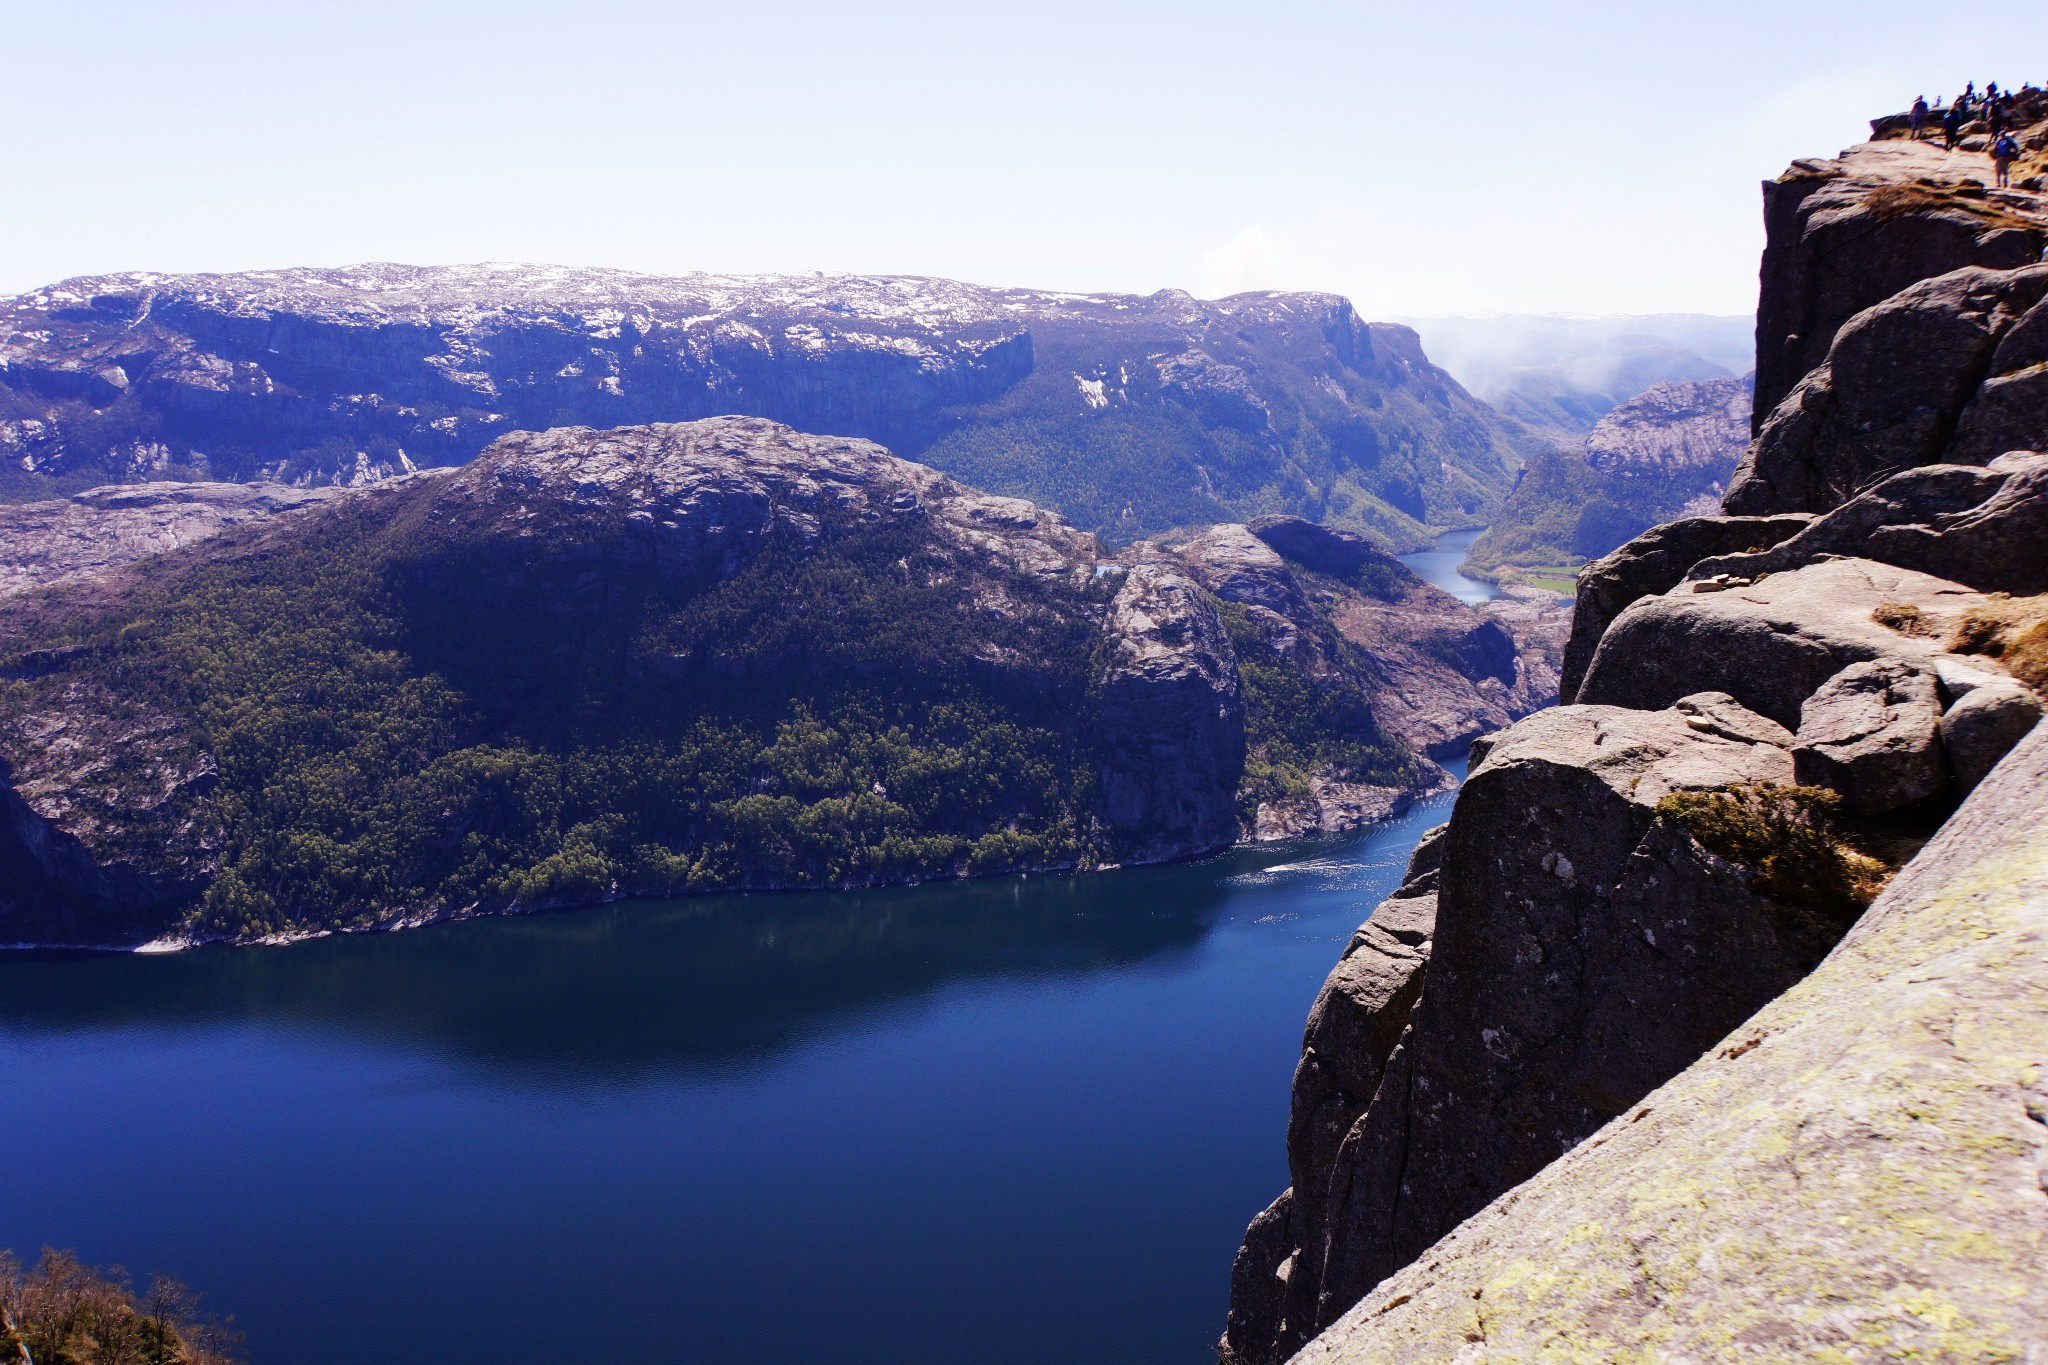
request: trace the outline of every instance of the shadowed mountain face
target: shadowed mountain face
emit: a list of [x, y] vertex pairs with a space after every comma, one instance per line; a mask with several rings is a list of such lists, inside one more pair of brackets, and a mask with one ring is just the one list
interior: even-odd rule
[[1557, 621], [1495, 619], [1429, 588], [1364, 538], [1288, 517], [1255, 522], [1282, 550], [1229, 523], [1178, 547], [1142, 542], [1116, 556], [1033, 503], [982, 494], [865, 441], [805, 435], [758, 418], [507, 435], [471, 464], [308, 497], [276, 486], [152, 484], [0, 510], [0, 944], [54, 946], [270, 938], [689, 892], [845, 887], [1171, 860], [1256, 837], [1351, 828], [1394, 813], [1447, 779], [1430, 759], [1555, 697]]
[[909, 277], [654, 277], [611, 271], [513, 266], [372, 266], [211, 276], [121, 275], [76, 279], [0, 303], [0, 461], [13, 496], [43, 496], [87, 483], [169, 477], [349, 484], [468, 460], [504, 432], [566, 425], [613, 426], [737, 414], [768, 417], [804, 431], [870, 438], [993, 491], [1032, 497], [1081, 527], [1124, 539], [1170, 527], [1286, 510], [1369, 528], [1408, 549], [1427, 541], [1424, 529], [1482, 521], [1505, 487], [1526, 438], [1429, 362], [1409, 329], [1364, 322], [1340, 296], [1255, 293], [1207, 303], [1173, 290], [1143, 297], [994, 289]]

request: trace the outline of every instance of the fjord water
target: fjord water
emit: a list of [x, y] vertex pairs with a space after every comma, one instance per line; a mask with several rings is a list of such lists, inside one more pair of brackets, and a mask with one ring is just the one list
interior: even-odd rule
[[241, 1323], [258, 1364], [340, 1365], [375, 1359], [453, 1362], [1084, 1362], [1199, 1365], [1221, 1328], [1231, 1256], [1248, 1219], [1283, 1187], [1286, 1096], [1307, 1006], [1350, 931], [1395, 883], [1417, 837], [1449, 809], [1446, 796], [1354, 836], [1090, 876], [1009, 878], [860, 893], [718, 897], [186, 955], [0, 958], [0, 1247], [73, 1246], [88, 1260], [180, 1274]]
[[1471, 605], [1493, 600], [1501, 594], [1494, 585], [1462, 575], [1457, 569], [1473, 543], [1483, 533], [1484, 527], [1445, 534], [1437, 539], [1430, 549], [1399, 556], [1407, 566], [1426, 581]]

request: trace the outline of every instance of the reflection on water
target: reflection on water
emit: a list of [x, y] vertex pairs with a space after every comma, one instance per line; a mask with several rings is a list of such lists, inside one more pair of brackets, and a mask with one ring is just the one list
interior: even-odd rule
[[[349, 1365], [364, 1359], [612, 1365], [683, 1361], [1199, 1365], [1220, 1328], [1231, 1257], [1246, 1221], [1284, 1185], [1285, 1102], [1305, 1012], [1340, 943], [1396, 879], [1417, 836], [1448, 809], [1443, 797], [1371, 832], [1162, 868], [840, 894], [720, 897], [315, 941], [281, 949], [0, 959], [0, 1247], [74, 1246], [90, 1260], [181, 1273], [242, 1322], [258, 1362]], [[534, 1304], [576, 1329], [535, 1331]]]
[[333, 937], [270, 950], [209, 949], [166, 958], [77, 955], [34, 962], [0, 959], [0, 1026], [34, 1032], [140, 1024], [158, 1028], [234, 1024], [325, 1029], [529, 1072], [533, 1079], [580, 1083], [675, 1067], [702, 1069], [762, 1057], [882, 1006], [974, 978], [1042, 976], [1108, 970], [1197, 943], [1228, 892], [1213, 865], [1181, 865], [1119, 874], [1115, 897], [1096, 878], [1011, 878], [851, 893], [722, 896], [672, 902], [635, 902], [587, 912], [442, 925], [396, 934]]
[[1430, 549], [1399, 556], [1403, 563], [1426, 581], [1450, 593], [1463, 602], [1475, 605], [1495, 599], [1501, 594], [1494, 585], [1464, 575], [1457, 570], [1472, 544], [1483, 532], [1484, 528], [1448, 533], [1440, 537]]

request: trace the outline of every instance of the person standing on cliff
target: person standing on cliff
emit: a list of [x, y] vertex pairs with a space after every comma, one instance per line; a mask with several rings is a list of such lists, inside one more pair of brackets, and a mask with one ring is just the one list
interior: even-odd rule
[[1910, 139], [1917, 141], [1921, 140], [1923, 128], [1929, 110], [1924, 95], [1919, 95], [1911, 107], [1910, 118]]
[[2000, 131], [1990, 147], [1990, 154], [1993, 160], [1996, 174], [1996, 188], [2008, 188], [2010, 182], [2009, 169], [2012, 162], [2019, 155], [2019, 147], [2010, 132]]
[[1942, 119], [1945, 150], [1954, 150], [1959, 140], [1961, 127], [1965, 117], [1965, 105], [1960, 98], [1947, 112]]

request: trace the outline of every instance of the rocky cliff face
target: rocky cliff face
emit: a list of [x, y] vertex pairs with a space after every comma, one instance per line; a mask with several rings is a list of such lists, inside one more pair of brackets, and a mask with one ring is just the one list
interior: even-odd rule
[[1585, 441], [1586, 462], [1604, 474], [1640, 475], [1702, 473], [1711, 478], [1725, 478], [1747, 441], [1752, 403], [1749, 383], [1737, 378], [1658, 384], [1618, 405], [1598, 422]]
[[1230, 519], [1231, 508], [1282, 505], [1416, 541], [1424, 524], [1468, 524], [1493, 505], [1519, 458], [1519, 433], [1427, 361], [1410, 330], [1363, 322], [1341, 297], [1264, 293], [1205, 303], [1173, 290], [1143, 297], [1000, 290], [906, 277], [662, 277], [542, 267], [364, 267], [210, 276], [115, 275], [74, 280], [0, 302], [0, 459], [22, 479], [190, 477], [348, 485], [468, 460], [505, 432], [575, 424], [605, 427], [747, 413], [808, 430], [871, 439], [1000, 492], [1023, 494], [1121, 540], [1172, 526]]
[[1782, 1357], [2018, 1359], [2048, 1343], [2039, 1107], [2030, 1100], [2048, 1008], [2031, 949], [2047, 870], [2026, 832], [2047, 816], [2041, 694], [2048, 689], [2048, 541], [2042, 538], [2048, 411], [2032, 403], [2024, 327], [2041, 294], [2032, 260], [1950, 261], [1954, 249], [2017, 251], [2040, 204], [2026, 194], [1984, 200], [2017, 221], [1987, 228], [1968, 210], [1920, 206], [1923, 150], [1877, 146], [1827, 166], [1805, 163], [1767, 193], [1767, 255], [1759, 391], [1777, 393], [1722, 515], [1665, 525], [1586, 569], [1564, 673], [1565, 704], [1481, 742], [1452, 818], [1348, 949], [1309, 1016], [1288, 1138], [1293, 1187], [1252, 1224], [1234, 1269], [1226, 1360], [1465, 1360]]
[[1735, 1029], [1685, 1071], [1385, 1280], [1295, 1358], [1306, 1363], [1667, 1359], [2022, 1360], [2048, 1340], [2042, 1247], [2048, 1240], [2048, 1106], [2039, 1058], [2048, 983], [2039, 946], [2048, 929], [2048, 846], [2038, 836], [2048, 784], [2048, 726], [2016, 749], [1813, 974]]
[[[1223, 525], [1174, 546], [1172, 551], [1223, 607], [1247, 690], [1250, 759], [1240, 801], [1249, 832], [1259, 839], [1346, 829], [1399, 811], [1420, 788], [1364, 758], [1389, 737], [1414, 754], [1442, 757], [1462, 751], [1472, 739], [1553, 702], [1567, 604], [1553, 595], [1535, 592], [1484, 608], [1472, 608], [1415, 577], [1404, 565], [1356, 535], [1293, 517], [1269, 515], [1247, 525]], [[1427, 782], [1445, 781], [1431, 766]]]
[[1800, 382], [1825, 363], [1837, 335], [1849, 320], [1921, 281], [1968, 267], [2009, 270], [2039, 262], [2048, 234], [2034, 193], [1988, 190], [1994, 179], [1984, 157], [1944, 153], [1933, 144], [1894, 139], [1862, 144], [1831, 160], [1802, 160], [1764, 187], [1766, 245], [1762, 262], [1757, 327], [1755, 429], [1759, 429]]
[[[1547, 702], [1555, 677], [1544, 650], [1476, 612], [1448, 613], [1405, 568], [1355, 536], [1309, 527], [1356, 562], [1338, 574], [1298, 570], [1244, 526], [1218, 526], [1188, 546], [1137, 545], [1118, 558], [1035, 504], [981, 493], [864, 441], [803, 435], [757, 418], [507, 435], [469, 465], [318, 493], [270, 486], [162, 485], [110, 489], [0, 511], [0, 581], [15, 592], [0, 625], [0, 942], [82, 944], [257, 938], [716, 888], [839, 885], [1176, 858], [1256, 835], [1345, 828], [1383, 816], [1445, 780], [1423, 750]], [[1411, 645], [1370, 654], [1340, 624], [1366, 601]], [[1416, 695], [1440, 697], [1420, 727]]]

